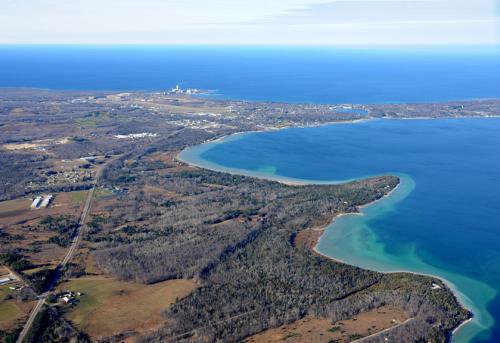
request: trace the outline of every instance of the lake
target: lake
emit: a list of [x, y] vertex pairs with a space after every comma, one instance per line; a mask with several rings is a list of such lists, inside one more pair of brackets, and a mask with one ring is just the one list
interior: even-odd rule
[[[409, 121], [379, 120], [353, 124], [238, 135], [217, 144], [197, 147], [183, 154], [184, 158], [208, 167], [271, 178], [312, 180], [326, 182], [390, 173], [401, 176], [402, 184], [392, 196], [364, 210], [365, 216], [343, 216], [321, 239], [318, 248], [325, 253], [353, 264], [385, 271], [402, 269], [439, 275], [447, 279], [462, 293], [461, 298], [476, 313], [475, 322], [461, 330], [455, 340], [463, 342], [471, 338], [500, 342], [500, 329], [493, 318], [500, 319], [500, 301], [497, 295], [500, 287], [500, 232], [498, 216], [500, 212], [500, 121], [496, 119], [484, 120], [461, 119], [457, 120]], [[500, 47], [393, 48], [269, 47], [107, 46], [4, 46], [0, 48], [0, 87], [32, 87], [66, 90], [162, 91], [175, 86], [209, 89], [214, 98], [321, 103], [395, 103], [500, 98]]]
[[447, 280], [462, 300], [475, 314], [473, 322], [463, 327], [453, 339], [457, 342], [481, 341], [500, 342], [500, 330], [494, 318], [500, 319], [500, 222], [498, 218], [500, 211], [500, 119], [373, 120], [352, 124], [342, 124], [311, 128], [289, 129], [257, 133], [240, 134], [221, 141], [192, 148], [180, 154], [183, 160], [213, 169], [275, 179], [300, 180], [323, 183], [384, 174], [394, 174], [400, 176], [402, 183], [392, 195], [363, 210], [364, 216], [343, 216], [328, 229], [318, 244], [318, 250], [326, 255], [363, 267], [383, 271], [397, 271], [404, 270], [435, 275]]

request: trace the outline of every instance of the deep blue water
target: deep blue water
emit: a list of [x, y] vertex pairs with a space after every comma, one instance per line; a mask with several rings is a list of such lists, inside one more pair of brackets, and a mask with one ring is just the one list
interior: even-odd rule
[[[296, 129], [242, 136], [242, 139], [219, 144], [193, 159], [216, 168], [234, 168], [267, 176], [277, 175], [314, 180], [337, 180], [390, 172], [408, 174], [408, 181], [389, 202], [373, 207], [362, 217], [354, 218], [343, 217], [322, 239], [319, 247], [336, 257], [349, 258], [354, 264], [383, 269], [400, 268], [438, 274], [452, 281], [477, 310], [477, 324], [466, 335], [492, 323], [486, 310], [500, 321], [500, 299], [489, 301], [500, 289], [500, 195], [500, 120], [419, 121], [376, 121], [353, 125], [341, 125], [310, 129]], [[179, 84], [183, 87], [217, 90], [216, 97], [255, 100], [330, 103], [360, 103], [421, 102], [487, 98], [500, 98], [500, 48], [392, 49], [358, 49], [266, 47], [164, 47], [0, 46], [0, 87], [34, 87], [65, 90], [164, 90]], [[500, 342], [500, 330], [497, 324], [491, 331], [490, 342]]]
[[118, 90], [164, 90], [179, 84], [184, 88], [190, 87], [217, 90], [220, 97], [241, 99], [301, 102], [336, 103], [424, 102], [434, 101], [500, 97], [500, 48], [473, 48], [469, 47], [438, 49], [342, 49], [313, 47], [303, 48], [281, 47], [189, 47], [117, 46], [113, 47], [91, 46], [0, 46], [0, 87], [35, 87], [57, 89]]
[[[376, 206], [364, 216], [345, 217], [328, 230], [318, 246], [320, 251], [355, 264], [382, 270], [409, 270], [437, 275], [448, 279], [473, 304], [478, 327], [470, 326], [466, 331], [481, 331], [480, 326], [492, 325], [488, 313], [500, 321], [500, 272], [500, 119], [452, 119], [446, 120], [379, 120], [314, 128], [290, 129], [269, 132], [245, 134], [229, 140], [184, 152], [181, 158], [216, 169], [235, 171], [243, 170], [255, 175], [327, 181], [348, 179], [390, 173], [404, 174], [406, 193], [394, 201]], [[491, 334], [488, 342], [500, 342], [500, 327], [496, 324], [491, 331], [482, 331], [476, 340], [485, 339]], [[464, 332], [464, 337], [472, 333]], [[471, 341], [467, 338], [459, 341]]]

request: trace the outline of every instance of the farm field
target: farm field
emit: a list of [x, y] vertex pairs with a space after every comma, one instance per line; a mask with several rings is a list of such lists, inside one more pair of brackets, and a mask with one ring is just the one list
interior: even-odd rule
[[28, 313], [31, 308], [31, 303], [20, 303], [12, 299], [5, 299], [12, 292], [8, 287], [12, 285], [5, 285], [0, 287], [0, 330], [9, 330], [15, 327], [18, 320], [24, 317]]
[[161, 312], [167, 308], [179, 298], [185, 297], [197, 287], [196, 282], [189, 280], [171, 280], [149, 285], [119, 281], [115, 279], [100, 277], [87, 277], [71, 280], [61, 285], [59, 289], [84, 293], [79, 298], [79, 302], [67, 312], [66, 317], [71, 321], [81, 330], [94, 338], [111, 335], [126, 331], [133, 331], [140, 332], [149, 330], [164, 322]]
[[29, 211], [29, 208], [32, 201], [30, 198], [19, 198], [19, 199], [4, 201], [0, 202], [0, 218], [3, 218], [15, 216], [22, 214], [27, 211]]
[[31, 198], [22, 198], [0, 202], [0, 216], [3, 225], [14, 225], [35, 223], [40, 218], [50, 215], [54, 216], [59, 215], [78, 215], [81, 209], [81, 205], [84, 201], [87, 191], [77, 191], [71, 192], [55, 193], [53, 201], [49, 207], [35, 210], [31, 210], [30, 207], [32, 200]]
[[86, 190], [82, 191], [80, 191], [70, 192], [70, 197], [71, 201], [75, 204], [83, 204], [85, 201], [87, 197], [88, 191]]
[[10, 301], [2, 301], [4, 300], [0, 301], [0, 326], [3, 326], [4, 323], [13, 321], [18, 318], [23, 316], [24, 314], [15, 304]]
[[55, 217], [65, 215], [79, 217], [83, 204], [78, 199], [86, 195], [86, 191], [70, 192], [54, 193], [54, 199], [49, 207], [35, 210], [30, 208], [32, 198], [22, 198], [0, 202], [0, 231], [9, 234], [1, 242], [5, 248], [14, 249], [22, 249], [26, 258], [32, 263], [37, 266], [49, 264], [56, 264], [64, 256], [66, 249], [50, 242], [50, 238], [56, 235], [56, 232], [43, 229], [40, 225], [40, 221], [49, 216]]
[[330, 342], [347, 343], [376, 333], [398, 325], [409, 318], [402, 310], [389, 306], [385, 306], [380, 308], [359, 314], [351, 319], [332, 323], [330, 320], [308, 317], [288, 325], [284, 325], [275, 329], [268, 330], [260, 334], [255, 335], [244, 341], [247, 343], [270, 343], [285, 342], [290, 343], [309, 342], [326, 343]]

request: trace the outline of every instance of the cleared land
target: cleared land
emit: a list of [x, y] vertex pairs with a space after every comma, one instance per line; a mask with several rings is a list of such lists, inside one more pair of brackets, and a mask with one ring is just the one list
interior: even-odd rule
[[1, 301], [0, 304], [0, 326], [6, 322], [10, 322], [15, 320], [16, 319], [21, 317], [25, 314], [13, 303], [9, 301]]
[[295, 238], [294, 243], [296, 246], [305, 248], [311, 250], [313, 250], [317, 244], [318, 241], [324, 232], [324, 228], [309, 228], [311, 229], [306, 229], [301, 231], [297, 234]]
[[79, 191], [71, 192], [71, 201], [76, 204], [84, 204], [88, 194], [88, 191], [86, 190], [82, 191]]
[[[32, 200], [29, 198], [14, 199], [16, 200], [4, 201], [0, 202], [0, 219], [17, 216], [25, 214], [25, 212], [29, 211]], [[3, 224], [3, 219], [2, 222]]]
[[19, 144], [4, 144], [3, 147], [4, 149], [9, 150], [15, 150], [34, 149], [39, 148], [44, 146], [43, 144], [35, 143], [21, 143]]
[[53, 243], [49, 242], [50, 238], [56, 236], [56, 232], [43, 229], [40, 225], [40, 221], [48, 216], [70, 215], [76, 217], [80, 215], [82, 204], [80, 198], [86, 195], [87, 191], [54, 193], [54, 199], [49, 207], [36, 210], [30, 209], [32, 198], [22, 198], [0, 202], [0, 230], [2, 230], [10, 235], [10, 239], [2, 241], [11, 249], [21, 249], [34, 265], [41, 266], [48, 264], [56, 264], [64, 255], [65, 249]]
[[10, 284], [8, 285], [0, 286], [0, 330], [9, 330], [15, 327], [18, 321], [26, 315], [29, 311], [31, 307], [31, 303], [21, 303], [13, 299], [6, 299], [7, 296], [13, 292], [9, 288], [9, 286], [13, 286], [16, 284]]
[[161, 312], [177, 300], [186, 296], [194, 290], [197, 286], [195, 282], [190, 280], [171, 280], [151, 285], [145, 285], [129, 282], [125, 282], [107, 278], [81, 278], [72, 280], [61, 285], [60, 290], [69, 290], [83, 293], [75, 307], [66, 313], [66, 318], [72, 321], [77, 327], [93, 337], [108, 336], [127, 331], [145, 331], [153, 328], [165, 321]]
[[378, 309], [362, 313], [349, 320], [338, 321], [333, 323], [325, 319], [307, 317], [294, 323], [276, 328], [248, 338], [245, 342], [250, 343], [264, 343], [287, 342], [291, 343], [306, 342], [315, 342], [319, 343], [338, 342], [338, 343], [351, 342], [366, 336], [372, 335], [383, 330], [396, 326], [408, 319], [407, 314], [401, 310], [394, 307], [385, 306]]

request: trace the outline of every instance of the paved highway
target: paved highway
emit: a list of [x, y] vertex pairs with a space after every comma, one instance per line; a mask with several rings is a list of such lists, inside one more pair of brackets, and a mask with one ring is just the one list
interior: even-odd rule
[[[103, 165], [97, 169], [93, 187], [89, 190], [82, 213], [80, 218], [78, 230], [72, 241], [72, 243], [61, 263], [57, 267], [48, 288], [48, 291], [38, 297], [38, 301], [36, 305], [33, 309], [18, 338], [16, 343], [22, 343], [25, 339], [36, 317], [43, 307], [46, 299], [51, 293], [53, 289], [56, 285], [62, 273], [63, 269], [72, 258], [80, 243], [82, 234], [88, 214], [89, 213], [95, 189], [102, 174], [103, 170], [106, 165], [120, 157], [120, 155], [108, 161], [105, 165]], [[184, 128], [176, 131], [166, 136], [167, 139], [185, 130]]]
[[[48, 288], [49, 291], [39, 296], [37, 303], [31, 312], [29, 317], [22, 330], [16, 342], [23, 343], [36, 317], [40, 312], [43, 307], [45, 300], [57, 283], [61, 274], [63, 269], [71, 259], [77, 249], [81, 239], [82, 233], [90, 208], [95, 189], [95, 184], [89, 191], [85, 203], [80, 219], [78, 230], [72, 241], [72, 243], [63, 260], [57, 267], [53, 277]], [[96, 175], [99, 176], [100, 172]]]

